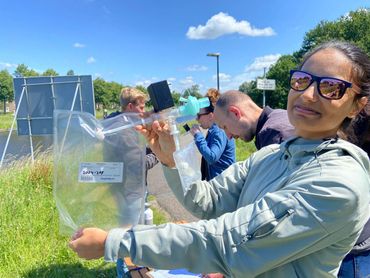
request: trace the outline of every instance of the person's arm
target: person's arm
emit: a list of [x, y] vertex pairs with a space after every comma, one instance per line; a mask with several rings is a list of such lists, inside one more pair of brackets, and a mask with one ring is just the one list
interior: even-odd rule
[[[105, 245], [105, 259], [112, 262], [118, 257], [130, 256], [134, 263], [160, 269], [186, 268], [193, 272], [219, 272], [232, 277], [254, 277], [288, 263], [294, 261], [314, 270], [316, 265], [310, 264], [315, 261], [328, 266], [337, 262], [338, 258], [346, 253], [346, 245], [350, 249], [361, 229], [362, 224], [367, 218], [367, 208], [368, 198], [362, 198], [358, 195], [362, 190], [366, 190], [364, 180], [360, 178], [355, 178], [356, 184], [361, 186], [355, 192], [345, 183], [350, 181], [334, 178], [329, 188], [327, 181], [317, 179], [307, 183], [293, 182], [285, 189], [268, 194], [251, 204], [242, 207], [232, 213], [226, 213], [218, 218], [207, 221], [203, 220], [187, 224], [178, 225], [174, 224], [167, 224], [156, 227], [137, 226], [126, 232], [121, 229], [115, 229], [109, 232]], [[102, 239], [98, 239], [101, 244], [97, 246], [93, 245], [93, 250], [101, 250]], [[298, 261], [307, 256], [317, 257], [310, 260]]]
[[[275, 176], [279, 173], [266, 171], [264, 165], [259, 164], [260, 170], [255, 175], [260, 174], [273, 180], [279, 177], [279, 182], [266, 185], [266, 180], [255, 178], [238, 185], [236, 181], [252, 175], [252, 169], [248, 172], [248, 164], [241, 164], [238, 169], [229, 168], [227, 185], [218, 177], [210, 182], [197, 183], [187, 193], [185, 198], [198, 204], [200, 208], [210, 203], [209, 208], [217, 207], [220, 211], [225, 207], [225, 213], [214, 219], [195, 222], [184, 225], [167, 224], [156, 227], [138, 226], [129, 230], [115, 229], [94, 241], [86, 242], [84, 235], [69, 243], [76, 252], [83, 251], [89, 244], [96, 250], [101, 250], [101, 245], [105, 244], [105, 259], [111, 261], [119, 257], [130, 256], [136, 264], [149, 266], [161, 269], [186, 268], [194, 272], [220, 272], [232, 277], [254, 277], [266, 272], [280, 271], [282, 267], [290, 268], [292, 276], [297, 275], [290, 261], [299, 268], [307, 268], [313, 271], [312, 277], [318, 277], [327, 270], [335, 270], [341, 258], [351, 249], [368, 217], [369, 194], [363, 194], [369, 192], [369, 171], [347, 155], [343, 157], [331, 156], [329, 152], [327, 158], [323, 155], [316, 160], [308, 160], [304, 167], [299, 167], [292, 173], [286, 173], [293, 169], [284, 167], [273, 155], [270, 162], [267, 158], [266, 166], [275, 160], [282, 176]], [[231, 201], [236, 192], [228, 194], [235, 184], [239, 189], [239, 193], [234, 202]], [[255, 156], [265, 152], [267, 147], [253, 155]], [[237, 208], [226, 213], [233, 206]], [[170, 169], [172, 174], [177, 171]]]
[[164, 166], [163, 171], [165, 177], [168, 185], [169, 186], [179, 202], [190, 212], [195, 216], [202, 219], [216, 218], [225, 213], [234, 211], [237, 207], [241, 192], [249, 185], [245, 185], [246, 178], [248, 174], [248, 169], [247, 162], [239, 162], [232, 165], [217, 176], [208, 182], [199, 180], [191, 185], [185, 195], [181, 185], [181, 181], [178, 171]]
[[225, 134], [222, 130], [218, 129], [220, 130], [214, 130], [210, 132], [208, 140], [206, 140], [202, 133], [195, 133], [194, 138], [195, 143], [199, 151], [207, 162], [207, 163], [211, 165], [215, 163], [219, 160], [223, 153], [226, 147], [227, 142], [227, 138]]
[[151, 148], [146, 148], [146, 169], [148, 170], [152, 168], [159, 162], [156, 156], [150, 149]]
[[[368, 192], [368, 180], [364, 180], [364, 170], [351, 168], [355, 172], [350, 181], [342, 175], [331, 175], [330, 171], [314, 179], [308, 170], [302, 172], [303, 178], [297, 176], [285, 187], [275, 192], [270, 192], [252, 203], [244, 205], [232, 213], [226, 213], [217, 218], [208, 221], [204, 220], [187, 224], [167, 224], [156, 227], [136, 226], [129, 230], [117, 229], [111, 230], [106, 238], [104, 233], [87, 230], [86, 238], [93, 239], [89, 244], [84, 236], [71, 242], [71, 247], [83, 254], [87, 246], [91, 244], [96, 254], [101, 255], [101, 246], [105, 245], [105, 259], [112, 262], [118, 257], [130, 256], [134, 263], [160, 269], [186, 268], [193, 272], [219, 272], [232, 277], [254, 277], [287, 264], [293, 261], [301, 266], [305, 265], [315, 271], [315, 266], [309, 264], [316, 261], [329, 269], [333, 269], [333, 264], [338, 263], [338, 259], [350, 250], [368, 217], [368, 197], [361, 192]], [[353, 160], [347, 165], [342, 165], [339, 170], [349, 167]], [[315, 256], [310, 260], [305, 260], [305, 256]], [[348, 186], [355, 181], [356, 187]], [[330, 175], [331, 181], [327, 179]]]

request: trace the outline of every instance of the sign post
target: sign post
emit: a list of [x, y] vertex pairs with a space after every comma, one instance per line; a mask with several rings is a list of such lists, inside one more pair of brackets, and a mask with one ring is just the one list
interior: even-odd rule
[[265, 90], [275, 90], [276, 86], [276, 80], [274, 79], [268, 79], [265, 78], [261, 79], [257, 79], [257, 89], [263, 90], [263, 107], [265, 107]]

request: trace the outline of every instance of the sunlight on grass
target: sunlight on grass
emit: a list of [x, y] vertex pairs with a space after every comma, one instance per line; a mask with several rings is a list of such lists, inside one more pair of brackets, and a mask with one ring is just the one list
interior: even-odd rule
[[[36, 278], [43, 277], [54, 277], [58, 278], [71, 277], [91, 278], [96, 277], [116, 277], [115, 264], [106, 263], [102, 260], [86, 261], [78, 258], [67, 246], [69, 240], [69, 236], [60, 236], [59, 231], [59, 217], [53, 197], [52, 188], [52, 157], [47, 155], [39, 155], [34, 164], [28, 159], [17, 161], [5, 169], [0, 169], [0, 219], [0, 276], [5, 278], [22, 277]], [[164, 213], [158, 208], [152, 207], [155, 225], [169, 222]]]
[[236, 160], [238, 161], [242, 161], [249, 157], [252, 153], [256, 151], [256, 148], [254, 144], [254, 141], [250, 142], [246, 142], [241, 140], [242, 139], [237, 139], [236, 142]]
[[[52, 185], [53, 181], [52, 175], [53, 171], [52, 156], [40, 154], [33, 165], [30, 158], [17, 161], [8, 167], [0, 170], [0, 260], [0, 277], [33, 277], [54, 277], [58, 278], [71, 277], [116, 277], [114, 264], [106, 263], [102, 260], [90, 261], [80, 260], [67, 246], [69, 237], [59, 235], [59, 216], [54, 202]], [[242, 160], [249, 156], [255, 149], [253, 142], [247, 143], [237, 140], [237, 159]], [[161, 224], [169, 221], [166, 214], [157, 206], [153, 205], [154, 223]], [[150, 196], [149, 201], [155, 201], [155, 197]]]
[[0, 196], [1, 200], [0, 205], [0, 277], [115, 277], [115, 266], [104, 262], [101, 260], [89, 262], [80, 259], [66, 246], [70, 238], [59, 235], [58, 223], [59, 219], [52, 193], [52, 165], [50, 157], [40, 156], [33, 166], [29, 160], [22, 160], [7, 168], [0, 171]]
[[[14, 114], [12, 113], [5, 113], [7, 114], [0, 113], [0, 130], [6, 129], [4, 130], [10, 129], [14, 116]], [[15, 124], [13, 128], [16, 129], [17, 127], [16, 121]]]

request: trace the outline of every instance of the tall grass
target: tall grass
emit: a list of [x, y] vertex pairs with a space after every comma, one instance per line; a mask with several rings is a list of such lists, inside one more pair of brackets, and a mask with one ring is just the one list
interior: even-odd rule
[[[116, 277], [114, 264], [105, 263], [102, 259], [89, 262], [78, 258], [67, 246], [69, 238], [59, 234], [59, 218], [52, 194], [52, 165], [51, 156], [45, 155], [39, 155], [34, 164], [26, 159], [16, 162], [4, 169], [0, 169], [0, 276], [5, 278], [22, 277], [36, 278], [43, 277], [53, 277], [57, 278], [72, 277], [90, 278], [95, 277]], [[236, 155], [238, 161], [243, 160], [256, 150], [253, 143], [246, 143], [238, 139], [236, 143], [237, 149]], [[168, 221], [157, 208], [153, 208], [154, 212], [154, 223], [159, 224]], [[13, 114], [0, 115], [0, 125], [6, 119], [11, 122]], [[9, 124], [4, 127], [9, 128]]]
[[[5, 129], [9, 129], [11, 126], [14, 116], [14, 114], [12, 113], [5, 113], [7, 114], [0, 113], [0, 130]], [[15, 122], [14, 129], [16, 129], [16, 124]]]
[[250, 142], [246, 142], [240, 139], [237, 139], [236, 142], [236, 160], [239, 161], [245, 160], [247, 158], [254, 152], [256, 151], [256, 148], [254, 144], [254, 141]]
[[[115, 264], [106, 263], [102, 260], [92, 261], [86, 261], [78, 258], [67, 246], [69, 237], [59, 235], [59, 218], [52, 194], [52, 165], [51, 156], [46, 154], [40, 154], [32, 165], [30, 158], [18, 161], [4, 169], [0, 169], [0, 277], [4, 278], [25, 277], [30, 278], [51, 277], [55, 278], [76, 277], [86, 278], [101, 277], [116, 277]], [[158, 208], [154, 208], [154, 224], [161, 224], [169, 221]]]
[[39, 157], [33, 166], [28, 160], [24, 160], [0, 171], [0, 277], [10, 278], [17, 277], [57, 277], [115, 277], [115, 266], [104, 262], [101, 260], [89, 262], [80, 259], [67, 247], [68, 237], [60, 236], [58, 225], [59, 220], [52, 193], [52, 164], [49, 157]]

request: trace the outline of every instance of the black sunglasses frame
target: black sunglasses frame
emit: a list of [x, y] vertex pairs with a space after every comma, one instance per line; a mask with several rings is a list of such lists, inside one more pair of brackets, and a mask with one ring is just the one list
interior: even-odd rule
[[199, 114], [199, 112], [196, 116], [197, 121], [202, 115], [207, 115], [211, 113], [212, 112], [206, 112], [208, 113], [203, 113]]
[[[310, 73], [300, 70], [290, 70], [290, 75], [289, 82], [290, 88], [296, 91], [300, 92], [304, 91], [308, 88], [315, 82], [317, 83], [317, 89], [320, 96], [326, 99], [331, 100], [337, 100], [341, 99], [344, 95], [346, 91], [347, 88], [351, 88], [352, 87], [352, 83], [344, 80], [332, 77], [327, 77], [323, 76], [323, 77], [316, 76]], [[320, 83], [322, 79], [335, 80], [342, 82], [345, 85], [340, 90], [338, 97], [328, 97], [323, 94], [322, 93], [320, 89]], [[298, 90], [292, 87], [291, 82], [293, 75], [297, 72], [298, 72], [306, 74], [310, 76], [311, 80], [307, 87], [301, 90]]]

